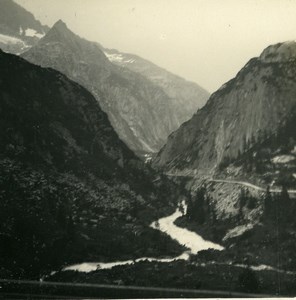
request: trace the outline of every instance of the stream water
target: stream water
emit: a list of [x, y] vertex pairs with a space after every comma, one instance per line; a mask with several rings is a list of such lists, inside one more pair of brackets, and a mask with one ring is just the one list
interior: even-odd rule
[[155, 229], [162, 231], [180, 244], [185, 246], [189, 250], [177, 257], [159, 258], [143, 257], [132, 260], [110, 262], [106, 263], [100, 262], [87, 262], [68, 266], [63, 269], [63, 271], [72, 270], [82, 272], [89, 272], [94, 271], [100, 269], [110, 269], [116, 266], [128, 265], [143, 261], [156, 262], [162, 262], [167, 263], [178, 260], [188, 260], [191, 254], [195, 254], [200, 251], [210, 249], [223, 250], [224, 248], [220, 245], [204, 240], [201, 236], [195, 233], [184, 228], [181, 228], [175, 225], [174, 222], [177, 218], [181, 217], [183, 213], [186, 213], [187, 208], [185, 202], [186, 201], [182, 201], [176, 211], [171, 215], [162, 218], [154, 222], [150, 226]]

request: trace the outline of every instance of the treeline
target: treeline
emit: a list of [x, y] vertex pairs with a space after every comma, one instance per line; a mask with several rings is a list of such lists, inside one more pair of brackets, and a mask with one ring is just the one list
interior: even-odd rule
[[[295, 200], [290, 198], [289, 194], [285, 185], [283, 185], [281, 193], [275, 194], [271, 194], [269, 186], [263, 196], [263, 199], [260, 199], [249, 192], [248, 189], [242, 188], [237, 202], [238, 208], [238, 214], [237, 218], [240, 220], [244, 219], [245, 210], [249, 211], [255, 209], [262, 203], [263, 209], [262, 220], [265, 221], [270, 220], [273, 222], [277, 222], [281, 225], [287, 223], [296, 225], [296, 221], [295, 217], [296, 213], [296, 204]], [[200, 225], [205, 223], [210, 224], [215, 224], [217, 220], [217, 216], [214, 207], [212, 197], [207, 192], [206, 188], [203, 186], [197, 190], [194, 196], [188, 195], [186, 200], [187, 208], [186, 212], [183, 212], [187, 220], [195, 222]]]
[[206, 188], [204, 186], [200, 188], [199, 188], [194, 196], [192, 196], [188, 195], [186, 202], [187, 205], [187, 209], [185, 217], [190, 221], [193, 221], [198, 223], [199, 224], [204, 224], [205, 222], [209, 223], [215, 223], [216, 221], [216, 213], [211, 204], [212, 200], [211, 196], [206, 192]]
[[290, 198], [287, 188], [284, 185], [280, 194], [271, 194], [269, 187], [268, 187], [263, 200], [263, 221], [268, 222], [270, 221], [278, 225], [282, 225], [279, 227], [285, 227], [285, 225], [296, 225], [295, 215], [296, 211], [296, 205], [295, 200]]

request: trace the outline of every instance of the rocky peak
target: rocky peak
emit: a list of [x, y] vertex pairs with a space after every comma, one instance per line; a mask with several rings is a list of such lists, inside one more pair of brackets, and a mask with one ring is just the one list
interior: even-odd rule
[[284, 62], [288, 62], [296, 59], [296, 41], [287, 41], [287, 42], [275, 44], [268, 47], [264, 50], [260, 56], [260, 60], [263, 62], [267, 63]]
[[[60, 66], [61, 67], [56, 66], [59, 64], [66, 64], [67, 68], [71, 68], [72, 64], [72, 60], [80, 62], [84, 62], [88, 59], [91, 59], [90, 64], [98, 64], [101, 66], [106, 66], [109, 62], [99, 47], [94, 43], [88, 41], [80, 37], [70, 30], [67, 26], [65, 22], [60, 19], [54, 25], [44, 37], [44, 38], [40, 40], [36, 46], [36, 50], [39, 50], [33, 55], [37, 61], [37, 55], [40, 55], [39, 51], [46, 53], [47, 59], [52, 59], [56, 60], [62, 52], [65, 52], [66, 57], [63, 57], [63, 61], [59, 62], [56, 61], [56, 64], [51, 66], [65, 73], [64, 69]], [[25, 59], [30, 59], [25, 54]]]
[[63, 30], [68, 29], [66, 23], [61, 19], [59, 19], [53, 26], [52, 28], [57, 28], [55, 29]]
[[61, 19], [57, 21], [49, 31], [45, 37], [43, 38], [47, 40], [47, 41], [56, 40], [66, 41], [71, 37], [75, 36], [75, 34], [69, 30], [66, 24]]

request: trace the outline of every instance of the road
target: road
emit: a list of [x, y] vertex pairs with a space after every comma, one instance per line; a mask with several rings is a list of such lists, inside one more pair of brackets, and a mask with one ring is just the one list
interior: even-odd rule
[[[245, 181], [232, 180], [216, 179], [210, 178], [212, 179], [207, 178], [209, 179], [205, 179], [209, 182], [213, 182], [235, 184], [248, 187], [259, 191], [265, 192], [267, 188], [263, 188], [261, 187]], [[193, 175], [186, 175], [172, 174], [168, 173], [165, 175], [173, 177], [196, 177]], [[280, 193], [282, 190], [279, 188], [271, 188], [270, 191], [272, 193]], [[294, 189], [290, 189], [292, 190], [288, 190], [289, 195], [291, 195], [296, 196], [296, 190]]]
[[[265, 192], [266, 190], [266, 189], [256, 185], [252, 184], [248, 182], [242, 181], [231, 180], [213, 179], [208, 179], [208, 181], [213, 182], [218, 182], [225, 183], [236, 184], [244, 186], [255, 189], [256, 190]], [[271, 187], [270, 192], [273, 193], [279, 193], [283, 190], [277, 188], [273, 189]], [[296, 195], [296, 190], [288, 190], [288, 193], [292, 195]]]

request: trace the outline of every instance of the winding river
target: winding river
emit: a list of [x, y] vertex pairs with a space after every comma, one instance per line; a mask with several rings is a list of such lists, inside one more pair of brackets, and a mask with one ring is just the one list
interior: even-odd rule
[[179, 256], [175, 257], [161, 258], [157, 258], [143, 257], [132, 260], [110, 262], [106, 263], [98, 262], [87, 262], [79, 264], [68, 266], [62, 269], [65, 271], [70, 270], [82, 272], [89, 272], [94, 271], [100, 269], [110, 269], [116, 266], [129, 265], [139, 262], [143, 261], [156, 262], [162, 262], [167, 263], [178, 260], [188, 260], [191, 254], [195, 254], [200, 251], [210, 249], [223, 250], [224, 248], [219, 245], [205, 240], [200, 236], [194, 232], [188, 230], [184, 228], [181, 228], [175, 225], [174, 222], [177, 218], [182, 217], [182, 210], [185, 214], [187, 209], [185, 202], [186, 201], [182, 201], [176, 211], [171, 215], [162, 218], [154, 222], [150, 226], [155, 229], [162, 231], [180, 244], [185, 246], [188, 250]]

